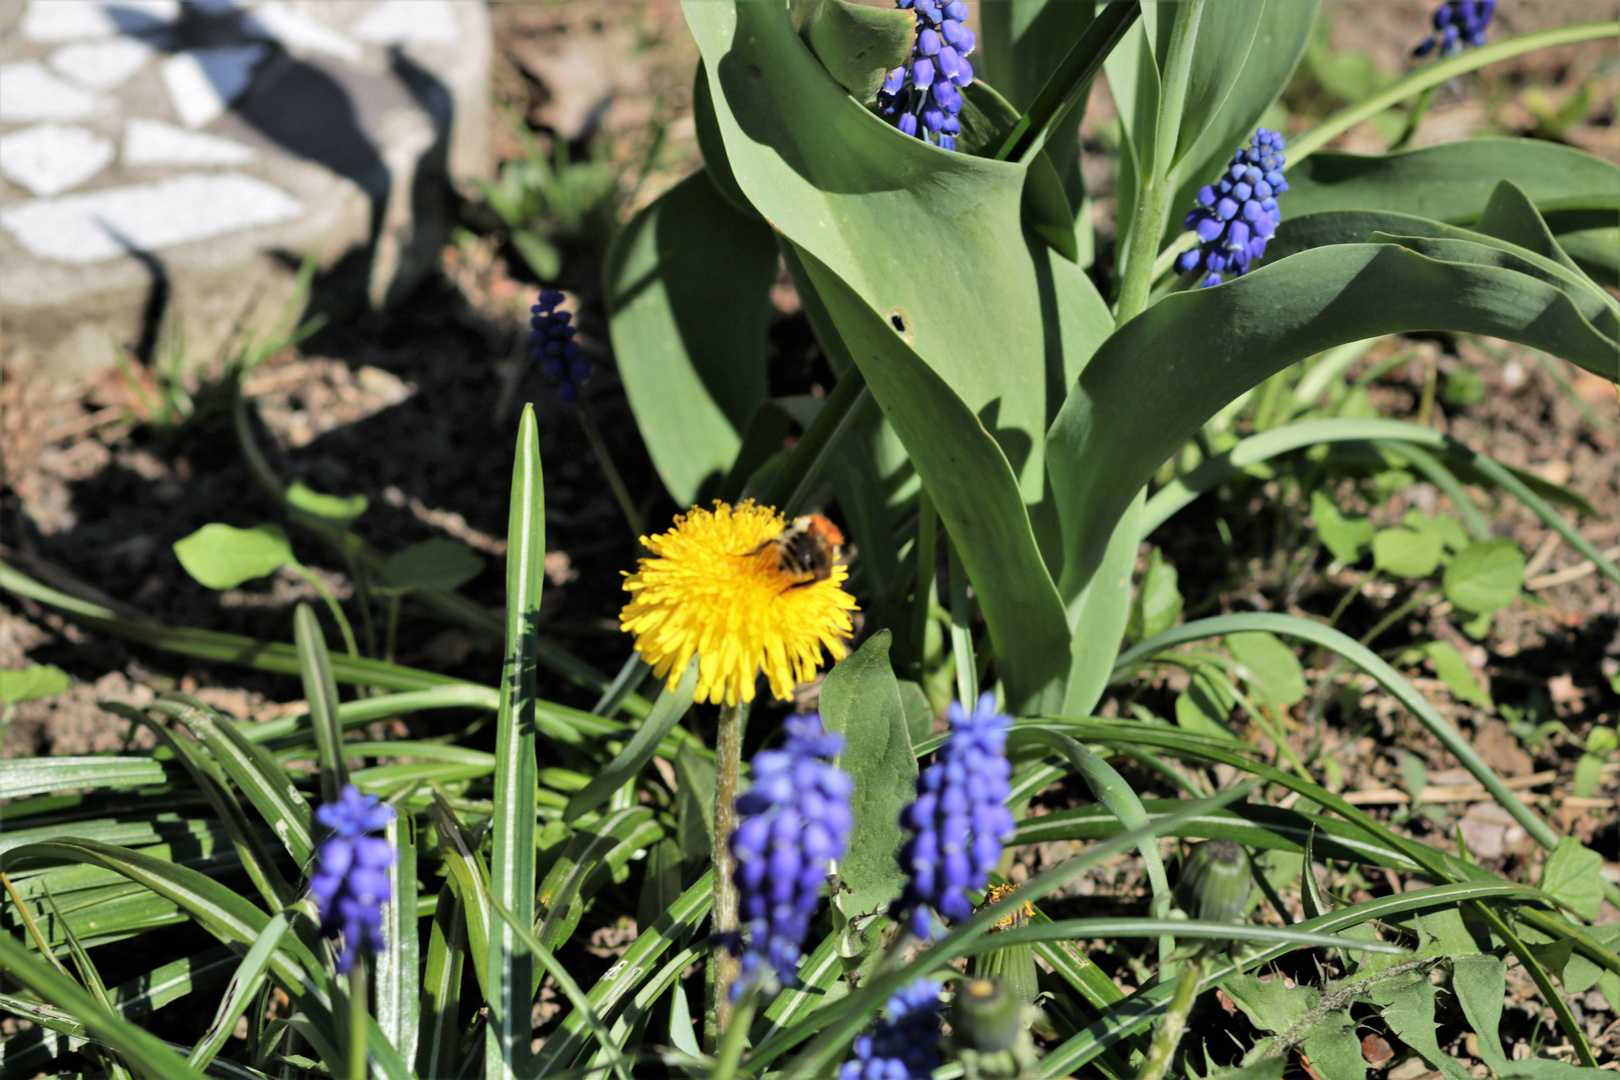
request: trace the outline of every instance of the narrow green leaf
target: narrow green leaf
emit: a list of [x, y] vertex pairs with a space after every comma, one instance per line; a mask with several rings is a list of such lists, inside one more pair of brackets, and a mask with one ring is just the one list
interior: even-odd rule
[[170, 783], [174, 779], [163, 764], [146, 757], [64, 756], [0, 761], [0, 798], [16, 799], [35, 794], [80, 788], [108, 788], [113, 789], [146, 787]]
[[417, 1075], [426, 1080], [452, 1075], [456, 1067], [460, 1038], [460, 989], [467, 950], [466, 923], [461, 898], [455, 890], [446, 888], [439, 892], [432, 921], [428, 949], [423, 970], [420, 1025], [421, 1037], [415, 1060]]
[[295, 562], [285, 531], [279, 526], [267, 523], [246, 530], [213, 522], [174, 543], [173, 548], [182, 565], [193, 578], [206, 587], [219, 590], [234, 588], [249, 580], [267, 575], [284, 566]]
[[1421, 651], [1433, 664], [1437, 675], [1457, 698], [1494, 709], [1494, 702], [1475, 677], [1467, 662], [1454, 646], [1444, 641], [1432, 641], [1421, 645]]
[[[586, 902], [607, 877], [620, 871], [633, 853], [657, 842], [665, 833], [648, 807], [632, 807], [607, 814], [575, 834], [540, 884], [538, 902], [546, 911], [535, 933], [550, 948], [558, 947], [569, 938], [577, 926]], [[539, 990], [537, 973], [533, 992]]]
[[344, 497], [325, 494], [315, 491], [299, 481], [294, 481], [286, 487], [285, 499], [289, 513], [295, 517], [311, 518], [345, 529], [366, 511], [370, 502], [364, 494]]
[[[536, 782], [536, 673], [532, 654], [540, 604], [545, 550], [544, 492], [535, 413], [529, 404], [520, 419], [512, 480], [507, 551], [506, 634], [495, 739], [496, 761], [491, 825], [490, 906], [511, 912], [519, 928], [532, 927], [535, 917], [535, 815], [532, 800]], [[488, 1080], [515, 1080], [529, 1073], [534, 957], [518, 948], [519, 939], [510, 923], [489, 924], [486, 995], [489, 1010], [485, 1049], [485, 1075]]]
[[1480, 1056], [1499, 1076], [1506, 1072], [1507, 1058], [1503, 1052], [1500, 1029], [1505, 995], [1505, 962], [1495, 956], [1479, 955], [1456, 960], [1452, 966], [1452, 988], [1463, 1011], [1478, 1038]]
[[113, 1048], [143, 1076], [155, 1080], [202, 1080], [203, 1074], [189, 1064], [160, 1040], [132, 1023], [105, 1010], [85, 991], [48, 966], [8, 934], [0, 934], [0, 961], [10, 978], [82, 1022], [93, 1035]]
[[633, 780], [653, 757], [665, 739], [691, 708], [698, 677], [698, 661], [695, 655], [674, 689], [664, 686], [655, 700], [653, 710], [616, 757], [598, 772], [584, 789], [571, 796], [562, 817], [564, 823], [571, 823], [605, 803], [614, 792]]
[[347, 761], [342, 748], [343, 737], [338, 722], [338, 696], [323, 632], [312, 608], [301, 601], [294, 612], [295, 645], [298, 651], [299, 667], [319, 755], [322, 799], [328, 803], [337, 801], [340, 791], [348, 781]]
[[221, 1001], [213, 1022], [189, 1055], [187, 1063], [195, 1069], [206, 1070], [226, 1041], [233, 1033], [237, 1022], [249, 1008], [264, 982], [272, 956], [289, 927], [288, 915], [283, 912], [271, 918], [233, 975], [225, 996]]
[[435, 791], [428, 812], [438, 838], [440, 851], [449, 872], [449, 881], [459, 899], [466, 928], [466, 954], [472, 959], [477, 985], [487, 998], [489, 983], [487, 966], [491, 953], [489, 926], [490, 883], [488, 870], [472, 839], [439, 792]]
[[386, 838], [397, 854], [388, 872], [392, 897], [384, 909], [384, 949], [375, 960], [374, 1015], [383, 1035], [406, 1061], [416, 1060], [422, 1008], [421, 971], [419, 964], [417, 853], [414, 820], [402, 812], [397, 812], [387, 827]]

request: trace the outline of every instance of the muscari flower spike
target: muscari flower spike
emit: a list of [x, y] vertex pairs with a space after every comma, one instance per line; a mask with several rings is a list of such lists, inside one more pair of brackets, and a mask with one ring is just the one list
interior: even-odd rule
[[878, 1020], [868, 1033], [858, 1037], [853, 1044], [854, 1058], [841, 1066], [837, 1080], [914, 1080], [931, 1076], [941, 1063], [940, 1045], [941, 1029], [940, 995], [941, 983], [922, 977], [896, 993], [887, 1002], [888, 1016]]
[[835, 563], [826, 579], [798, 583], [783, 572], [769, 542], [788, 527], [776, 510], [746, 500], [734, 506], [716, 500], [713, 511], [697, 508], [677, 517], [670, 531], [640, 539], [650, 553], [622, 585], [632, 598], [620, 612], [621, 628], [635, 636], [635, 649], [673, 691], [695, 654], [700, 662], [695, 700], [730, 705], [754, 700], [756, 676], [763, 670], [774, 697], [789, 700], [795, 683], [813, 680], [826, 650], [835, 660], [844, 657], [856, 602], [843, 588], [849, 568]]
[[320, 806], [315, 813], [316, 820], [334, 833], [318, 849], [318, 867], [308, 884], [317, 904], [323, 933], [331, 937], [341, 931], [343, 942], [337, 961], [337, 971], [347, 974], [360, 954], [375, 955], [387, 949], [382, 930], [382, 906], [392, 898], [388, 870], [395, 860], [395, 851], [386, 839], [371, 834], [382, 831], [395, 818], [394, 810], [371, 795], [364, 795], [353, 785], [345, 785], [337, 801]]
[[530, 333], [530, 356], [540, 362], [547, 377], [557, 384], [558, 397], [566, 404], [572, 405], [578, 400], [579, 387], [590, 377], [590, 363], [574, 339], [577, 328], [571, 325], [572, 312], [557, 309], [564, 299], [564, 294], [556, 289], [542, 288], [536, 304], [531, 308]]
[[931, 935], [929, 908], [948, 919], [960, 921], [973, 915], [970, 892], [984, 889], [1016, 822], [1005, 803], [1010, 791], [1010, 766], [1003, 751], [1011, 718], [996, 711], [993, 694], [982, 694], [974, 713], [968, 714], [959, 702], [950, 704], [951, 735], [936, 759], [916, 779], [917, 799], [901, 813], [900, 824], [915, 834], [901, 847], [898, 858], [909, 879], [892, 912], [892, 917], [905, 920], [915, 938], [927, 940]]
[[734, 1001], [751, 985], [791, 984], [831, 863], [843, 855], [853, 823], [849, 802], [853, 786], [850, 776], [831, 762], [842, 747], [842, 735], [825, 731], [819, 714], [791, 715], [785, 723], [787, 737], [781, 749], [762, 751], [753, 758], [753, 785], [735, 802], [740, 822], [730, 838], [742, 933], [730, 936], [725, 945], [740, 958], [739, 975], [731, 990]]
[[1478, 48], [1486, 44], [1486, 29], [1494, 14], [1496, 0], [1445, 0], [1432, 15], [1433, 32], [1413, 50], [1413, 57], [1426, 57], [1438, 47], [1441, 56], [1451, 56], [1471, 48]]
[[1201, 244], [1177, 258], [1177, 271], [1185, 273], [1200, 269], [1208, 271], [1201, 283], [1204, 288], [1220, 284], [1224, 273], [1240, 276], [1248, 271], [1251, 262], [1260, 258], [1281, 220], [1276, 195], [1289, 189], [1283, 174], [1285, 141], [1279, 132], [1259, 128], [1246, 149], [1235, 152], [1231, 164], [1215, 184], [1202, 187], [1197, 194], [1198, 205], [1184, 217], [1184, 228], [1194, 230]]
[[890, 71], [876, 97], [880, 114], [894, 119], [901, 132], [924, 139], [947, 150], [955, 150], [955, 137], [961, 130], [959, 115], [964, 100], [960, 91], [974, 80], [973, 68], [967, 57], [977, 44], [974, 33], [964, 24], [969, 10], [964, 0], [896, 0], [897, 7], [914, 10], [917, 30], [910, 61]]

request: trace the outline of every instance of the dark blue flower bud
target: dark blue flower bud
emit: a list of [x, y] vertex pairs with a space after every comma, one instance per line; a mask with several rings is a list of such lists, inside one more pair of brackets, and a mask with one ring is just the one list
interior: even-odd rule
[[1494, 14], [1495, 0], [1445, 0], [1434, 12], [1431, 21], [1434, 31], [1413, 50], [1413, 56], [1421, 58], [1438, 49], [1442, 56], [1454, 55], [1469, 47], [1480, 47], [1486, 43], [1486, 30]]
[[542, 370], [548, 378], [558, 383], [557, 394], [565, 404], [572, 404], [578, 399], [578, 386], [588, 380], [591, 366], [574, 339], [577, 330], [572, 324], [572, 313], [559, 307], [565, 296], [558, 290], [542, 287], [536, 304], [531, 308], [530, 331], [530, 356], [541, 361]]

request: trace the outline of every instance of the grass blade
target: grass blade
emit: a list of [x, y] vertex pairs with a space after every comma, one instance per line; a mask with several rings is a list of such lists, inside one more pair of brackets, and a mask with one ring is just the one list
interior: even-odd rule
[[1266, 630], [1283, 636], [1301, 638], [1330, 650], [1363, 670], [1407, 707], [1477, 781], [1543, 846], [1550, 849], [1556, 846], [1560, 835], [1537, 816], [1515, 796], [1461, 734], [1457, 732], [1423, 696], [1383, 659], [1340, 631], [1306, 619], [1272, 613], [1251, 613], [1202, 619], [1164, 632], [1124, 653], [1115, 664], [1115, 679], [1155, 654], [1181, 644], [1243, 631]]
[[386, 947], [377, 957], [375, 967], [375, 1016], [383, 1035], [406, 1061], [415, 1060], [421, 1014], [421, 1003], [417, 906], [416, 840], [413, 819], [403, 813], [397, 813], [387, 827], [386, 838], [397, 854], [389, 872], [392, 900], [385, 906], [384, 929]]
[[417, 1074], [424, 1080], [438, 1080], [454, 1076], [456, 1056], [460, 1040], [460, 995], [467, 941], [464, 907], [456, 891], [446, 888], [439, 893], [432, 924], [427, 955], [422, 977], [421, 1022], [422, 1037], [416, 1055]]
[[632, 780], [651, 759], [667, 736], [686, 714], [692, 704], [699, 671], [698, 659], [695, 655], [675, 688], [663, 687], [654, 703], [651, 713], [616, 757], [583, 789], [570, 798], [562, 817], [563, 823], [572, 823], [583, 815], [600, 807], [616, 790]]
[[9, 978], [81, 1022], [93, 1036], [118, 1052], [139, 1075], [156, 1080], [203, 1080], [203, 1075], [161, 1041], [132, 1023], [102, 1008], [89, 993], [47, 965], [8, 934], [0, 934], [0, 963]]
[[491, 906], [512, 913], [511, 920], [489, 925], [486, 996], [489, 1010], [485, 1052], [486, 1080], [514, 1080], [528, 1073], [534, 952], [523, 954], [515, 928], [526, 930], [534, 924], [536, 900], [533, 792], [536, 784], [535, 731], [536, 676], [533, 659], [545, 552], [544, 489], [533, 405], [526, 406], [519, 425], [512, 482], [507, 552], [506, 635], [496, 736], [490, 891]]
[[340, 791], [348, 783], [347, 764], [341, 749], [342, 734], [337, 722], [338, 697], [327, 646], [316, 615], [308, 603], [300, 603], [295, 610], [295, 642], [299, 659], [299, 667], [319, 755], [322, 801], [329, 803], [337, 801]]
[[245, 1013], [265, 980], [270, 961], [289, 925], [287, 913], [279, 913], [270, 920], [239, 966], [220, 1005], [213, 1023], [188, 1057], [188, 1064], [199, 1070], [206, 1070], [233, 1031], [239, 1018]]

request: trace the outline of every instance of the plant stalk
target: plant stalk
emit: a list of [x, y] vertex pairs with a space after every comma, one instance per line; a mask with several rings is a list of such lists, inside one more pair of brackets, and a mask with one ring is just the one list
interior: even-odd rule
[[357, 957], [349, 973], [350, 1023], [350, 1039], [348, 1069], [348, 1080], [367, 1080], [368, 1067], [367, 1054], [367, 1041], [369, 1017], [364, 957]]
[[[716, 743], [716, 771], [711, 856], [714, 878], [713, 929], [718, 934], [732, 934], [738, 930], [739, 897], [733, 877], [733, 861], [728, 841], [737, 824], [735, 807], [739, 784], [742, 742], [748, 710], [744, 703], [721, 706]], [[732, 1018], [730, 991], [738, 973], [738, 962], [725, 947], [716, 950], [713, 1006], [717, 1033], [725, 1038]]]
[[729, 1022], [725, 1025], [724, 1032], [716, 1057], [716, 1061], [710, 1076], [712, 1080], [730, 1080], [737, 1075], [737, 1067], [740, 1062], [756, 1007], [757, 993], [750, 990], [737, 1005]]
[[593, 452], [637, 541], [646, 531], [640, 514], [593, 418], [582, 401], [576, 405], [574, 410]]
[[1156, 1030], [1145, 1061], [1136, 1080], [1162, 1080], [1181, 1040], [1206, 967], [1205, 955], [1201, 950], [1198, 955], [1188, 961], [1183, 969], [1173, 994]]
[[1174, 195], [1172, 162], [1181, 121], [1195, 39], [1206, 0], [1185, 0], [1175, 6], [1175, 19], [1162, 76], [1162, 91], [1154, 138], [1152, 168], [1144, 171], [1144, 182], [1138, 197], [1129, 237], [1123, 279], [1115, 314], [1116, 327], [1126, 323], [1147, 308], [1153, 280], [1154, 263]]

